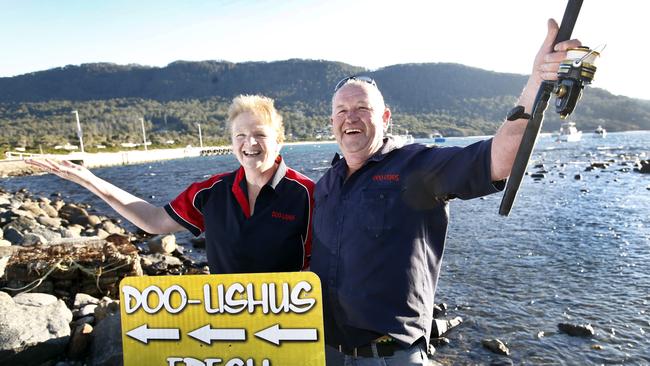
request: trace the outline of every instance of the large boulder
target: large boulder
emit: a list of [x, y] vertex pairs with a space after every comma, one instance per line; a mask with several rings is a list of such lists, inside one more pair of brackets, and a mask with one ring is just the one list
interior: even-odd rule
[[89, 216], [86, 210], [73, 204], [66, 204], [58, 211], [59, 217], [60, 217], [66, 220], [71, 224], [75, 224], [80, 225], [85, 227], [90, 224], [88, 216]]
[[594, 336], [595, 332], [591, 324], [581, 324], [563, 323], [559, 323], [558, 328], [561, 332], [565, 333], [571, 336], [586, 337], [590, 337]]
[[120, 314], [116, 313], [105, 318], [94, 327], [93, 334], [93, 338], [90, 350], [90, 354], [87, 360], [89, 366], [110, 366], [123, 365], [123, 356], [121, 331]]
[[58, 217], [58, 211], [50, 204], [49, 203], [41, 202], [40, 204], [39, 202], [39, 207], [50, 217], [54, 218]]
[[11, 245], [12, 244], [8, 241], [3, 239], [0, 239], [0, 277], [1, 279], [4, 275], [6, 266], [12, 254]]
[[35, 217], [46, 214], [44, 210], [40, 208], [38, 204], [34, 202], [28, 201], [29, 202], [24, 202], [19, 208], [19, 209], [31, 212], [33, 215]]
[[172, 233], [167, 235], [161, 235], [151, 238], [147, 243], [150, 253], [170, 254], [177, 248], [176, 242], [176, 238]]
[[646, 160], [641, 160], [637, 169], [634, 169], [637, 171], [644, 174], [650, 174], [650, 159]]
[[494, 353], [502, 355], [509, 356], [510, 355], [510, 351], [506, 344], [501, 341], [502, 340], [496, 339], [483, 339], [481, 342], [482, 346]]
[[56, 357], [64, 352], [70, 336], [70, 329], [69, 324], [72, 319], [72, 314], [63, 301], [51, 295], [39, 293], [28, 293], [20, 294], [13, 298], [5, 292], [0, 292], [0, 351], [0, 364], [7, 365], [36, 365]]

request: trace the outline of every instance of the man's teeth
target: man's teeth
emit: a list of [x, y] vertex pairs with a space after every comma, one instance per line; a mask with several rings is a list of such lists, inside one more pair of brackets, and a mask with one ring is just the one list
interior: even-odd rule
[[262, 152], [258, 151], [252, 152], [248, 152], [244, 151], [243, 154], [246, 156], [256, 156], [260, 154]]
[[359, 133], [363, 132], [359, 129], [348, 129], [343, 132], [346, 134]]

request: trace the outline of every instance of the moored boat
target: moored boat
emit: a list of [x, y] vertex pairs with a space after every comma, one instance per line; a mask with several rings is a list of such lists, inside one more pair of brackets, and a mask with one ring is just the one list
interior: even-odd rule
[[561, 142], [575, 142], [580, 141], [582, 136], [582, 132], [577, 130], [576, 126], [574, 122], [567, 122], [562, 123], [557, 140]]

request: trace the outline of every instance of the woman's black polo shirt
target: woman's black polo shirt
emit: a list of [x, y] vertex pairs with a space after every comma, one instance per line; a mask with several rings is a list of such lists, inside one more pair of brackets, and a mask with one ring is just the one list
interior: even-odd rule
[[297, 271], [308, 267], [311, 253], [311, 233], [310, 224], [313, 201], [314, 183], [307, 177], [286, 166], [282, 159], [278, 157], [279, 166], [272, 180], [262, 188], [256, 200], [253, 216], [250, 214], [244, 169], [242, 167], [232, 172], [214, 175], [205, 181], [194, 183], [164, 207], [169, 216], [197, 236], [205, 232], [207, 257], [210, 270], [212, 274]]

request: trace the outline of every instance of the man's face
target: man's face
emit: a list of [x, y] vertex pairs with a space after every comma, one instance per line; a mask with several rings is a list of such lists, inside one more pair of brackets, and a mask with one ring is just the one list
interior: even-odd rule
[[332, 104], [332, 123], [333, 133], [346, 159], [366, 160], [382, 147], [384, 132], [390, 118], [390, 112], [381, 101], [377, 90], [372, 90], [373, 86], [350, 83], [345, 85], [335, 93]]

